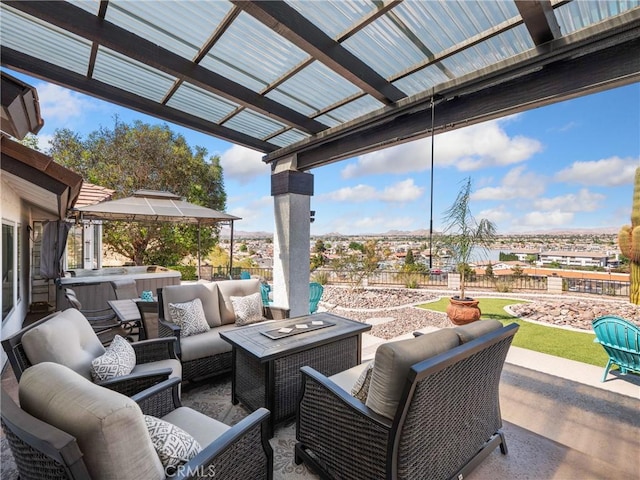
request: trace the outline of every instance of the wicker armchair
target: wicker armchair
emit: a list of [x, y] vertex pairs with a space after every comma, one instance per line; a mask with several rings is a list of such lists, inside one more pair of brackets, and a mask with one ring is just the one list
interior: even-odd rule
[[[90, 367], [91, 361], [106, 352], [104, 347], [82, 313], [72, 307], [61, 312], [56, 312], [24, 328], [1, 341], [16, 377], [19, 381], [25, 370], [34, 364], [47, 361], [63, 364], [91, 380]], [[129, 396], [171, 377], [182, 378], [182, 367], [175, 352], [175, 338], [162, 338], [131, 343], [136, 355], [136, 365], [130, 374], [99, 382], [100, 385]]]
[[[117, 478], [121, 480], [154, 479], [222, 478], [230, 480], [273, 479], [273, 452], [262, 431], [270, 411], [260, 408], [231, 428], [194, 410], [180, 405], [177, 392], [179, 379], [170, 379], [130, 398], [95, 385], [64, 366], [47, 362], [37, 365], [25, 373], [20, 383], [20, 408], [6, 392], [2, 391], [1, 419], [3, 428], [22, 480], [39, 479], [64, 479]], [[144, 421], [143, 414], [155, 416], [181, 428], [198, 441], [202, 449], [195, 457], [178, 467], [175, 476], [167, 477], [168, 470], [161, 464]], [[71, 401], [74, 405], [73, 411], [66, 407]]]
[[[513, 336], [518, 328], [517, 323], [504, 327], [498, 326], [459, 346], [463, 336], [456, 338], [456, 329], [446, 329], [412, 339], [384, 344], [378, 348], [372, 370], [368, 395], [364, 403], [349, 393], [358, 375], [346, 371], [328, 378], [309, 367], [301, 368], [304, 383], [297, 414], [295, 459], [297, 463], [305, 462], [325, 479], [358, 480], [381, 479], [436, 479], [463, 478], [498, 446], [506, 454], [499, 404], [498, 386], [503, 364]], [[396, 404], [381, 402], [392, 409], [390, 413], [380, 408], [380, 390], [396, 382], [389, 387], [396, 392]], [[386, 362], [388, 366], [396, 362], [386, 378], [375, 370]], [[424, 360], [412, 364], [411, 354], [419, 356], [422, 350]], [[372, 398], [377, 387], [378, 402]]]

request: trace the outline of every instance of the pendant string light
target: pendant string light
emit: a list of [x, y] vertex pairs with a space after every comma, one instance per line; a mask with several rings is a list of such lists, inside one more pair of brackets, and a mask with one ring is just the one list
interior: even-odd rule
[[432, 265], [433, 256], [432, 249], [433, 227], [433, 205], [434, 183], [434, 138], [435, 106], [434, 99], [435, 89], [433, 89], [430, 106], [431, 110], [431, 163], [430, 186], [430, 220], [429, 243], [429, 268], [431, 271], [433, 264]]

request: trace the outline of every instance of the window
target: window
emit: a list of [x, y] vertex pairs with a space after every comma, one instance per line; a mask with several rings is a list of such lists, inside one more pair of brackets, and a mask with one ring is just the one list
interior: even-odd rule
[[14, 252], [14, 246], [15, 226], [7, 223], [2, 223], [2, 263], [1, 267], [2, 271], [2, 321], [6, 318], [14, 306], [14, 291], [16, 287], [16, 281], [14, 273], [16, 260]]

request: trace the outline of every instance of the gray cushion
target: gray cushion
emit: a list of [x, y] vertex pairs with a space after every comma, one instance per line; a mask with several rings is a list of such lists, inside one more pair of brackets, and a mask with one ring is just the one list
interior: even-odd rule
[[335, 383], [342, 389], [348, 393], [350, 393], [354, 385], [362, 373], [368, 366], [373, 361], [367, 361], [351, 368], [338, 373], [329, 377], [329, 379]]
[[230, 429], [230, 427], [216, 420], [194, 410], [186, 407], [180, 407], [165, 415], [162, 419], [182, 429], [188, 433], [204, 447], [210, 444], [226, 431]]
[[410, 367], [419, 362], [451, 349], [459, 345], [459, 337], [453, 329], [442, 329], [419, 337], [381, 344], [376, 351], [374, 367], [367, 399], [365, 404], [377, 413], [393, 420], [406, 383]]
[[219, 332], [231, 329], [236, 328], [234, 324], [230, 325], [225, 325], [212, 329], [207, 332], [200, 334], [180, 339], [181, 351], [181, 361], [189, 361], [207, 357], [231, 351], [231, 344], [219, 337]]
[[204, 314], [208, 324], [211, 328], [221, 325], [221, 323], [216, 283], [210, 282], [208, 283], [185, 284], [177, 285], [165, 286], [162, 291], [163, 301], [163, 311], [166, 319], [172, 321], [168, 307], [169, 303], [180, 303], [189, 301], [198, 298], [201, 300]]
[[29, 368], [23, 373], [19, 385], [19, 400], [22, 408], [35, 417], [68, 433], [76, 438], [91, 478], [111, 478], [121, 480], [164, 479], [166, 474], [151, 442], [140, 408], [133, 400], [119, 393], [99, 386], [60, 364], [45, 362]]
[[462, 326], [455, 327], [454, 330], [459, 336], [461, 344], [466, 343], [492, 331], [503, 327], [502, 323], [500, 321], [493, 319], [487, 319], [485, 320], [478, 320]]
[[235, 323], [236, 320], [236, 316], [231, 299], [232, 296], [244, 296], [256, 293], [260, 293], [260, 281], [257, 279], [247, 279], [243, 280], [232, 280], [216, 282], [218, 287], [220, 308], [220, 313], [222, 324], [228, 324]]
[[160, 360], [136, 365], [131, 373], [133, 374], [149, 372], [149, 371], [167, 368], [171, 368], [173, 373], [169, 376], [182, 379], [182, 365], [179, 360], [175, 359], [163, 359], [165, 360]]
[[79, 373], [87, 379], [91, 379], [91, 361], [105, 353], [105, 349], [86, 318], [81, 312], [74, 308], [70, 308], [25, 333], [22, 338], [22, 344], [26, 354], [32, 364], [44, 362], [52, 362], [64, 365]]

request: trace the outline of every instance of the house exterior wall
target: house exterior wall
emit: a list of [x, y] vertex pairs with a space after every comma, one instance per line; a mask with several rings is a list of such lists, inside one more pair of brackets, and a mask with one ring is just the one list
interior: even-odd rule
[[[30, 210], [24, 205], [19, 196], [0, 176], [1, 198], [0, 215], [3, 224], [13, 225], [15, 229], [14, 242], [14, 265], [10, 266], [16, 287], [14, 291], [14, 306], [2, 322], [1, 337], [3, 338], [14, 333], [20, 329], [28, 311], [29, 299], [29, 263], [30, 247], [27, 226], [30, 225]], [[0, 354], [0, 362], [3, 368], [7, 358], [3, 350]]]

